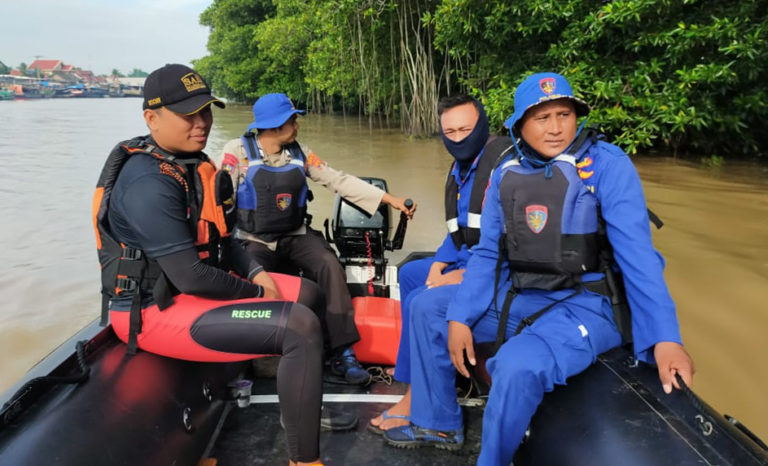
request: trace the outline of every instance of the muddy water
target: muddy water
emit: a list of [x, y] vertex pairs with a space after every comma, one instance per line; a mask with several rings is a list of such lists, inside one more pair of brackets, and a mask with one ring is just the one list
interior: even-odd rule
[[[92, 192], [106, 154], [118, 140], [145, 133], [138, 99], [64, 99], [33, 102], [0, 102], [0, 157], [5, 171], [0, 184], [1, 254], [0, 266], [0, 391], [4, 390], [30, 366], [99, 314], [98, 273], [90, 216]], [[766, 440], [768, 436], [768, 406], [764, 394], [768, 379], [768, 337], [768, 246], [768, 167], [731, 163], [717, 170], [671, 159], [635, 159], [644, 184], [649, 205], [667, 224], [654, 234], [656, 245], [667, 259], [667, 279], [678, 306], [684, 340], [697, 365], [696, 390], [715, 408], [738, 418]], [[334, 167], [356, 174], [384, 177], [393, 193], [414, 198], [420, 204], [417, 216], [410, 224], [404, 250], [434, 250], [444, 235], [441, 210], [444, 174], [451, 162], [439, 140], [410, 140], [395, 130], [369, 129], [367, 120], [311, 115], [301, 118], [300, 139]], [[229, 138], [238, 137], [249, 120], [249, 107], [232, 106], [218, 112], [208, 149], [217, 152]], [[333, 195], [316, 185], [311, 209], [316, 228], [330, 215]], [[402, 252], [390, 256], [393, 262], [404, 256]]]

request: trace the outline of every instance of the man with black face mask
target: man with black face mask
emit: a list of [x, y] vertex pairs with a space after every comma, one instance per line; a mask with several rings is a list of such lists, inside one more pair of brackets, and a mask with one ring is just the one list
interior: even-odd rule
[[[482, 444], [477, 464], [481, 466], [509, 465], [544, 395], [593, 364], [599, 355], [621, 344], [623, 339], [632, 341], [635, 360], [657, 364], [661, 386], [666, 393], [685, 387], [675, 377], [692, 384], [693, 362], [683, 347], [675, 307], [663, 278], [664, 260], [653, 247], [642, 183], [628, 155], [588, 128], [580, 132], [578, 118], [588, 116], [589, 106], [575, 95], [567, 79], [555, 72], [532, 74], [516, 87], [513, 113], [507, 123], [519, 144], [491, 174], [482, 212], [482, 238], [473, 248], [458, 290], [448, 298], [426, 300], [426, 292], [411, 299], [412, 424], [387, 430], [384, 437], [390, 445], [407, 448], [430, 446], [452, 450], [460, 449], [464, 441], [463, 415], [456, 398], [455, 372], [470, 376], [467, 365], [476, 366], [474, 343], [495, 342], [497, 351], [485, 366], [492, 381], [483, 417]], [[625, 297], [632, 315], [612, 305]], [[617, 283], [619, 278], [626, 292], [624, 297]]]
[[[426, 293], [438, 301], [453, 295], [457, 285], [461, 283], [465, 267], [470, 255], [470, 249], [478, 242], [480, 235], [480, 216], [484, 195], [492, 169], [498, 160], [514, 148], [512, 140], [506, 137], [489, 137], [489, 123], [482, 104], [470, 96], [462, 94], [442, 98], [439, 103], [440, 133], [445, 147], [455, 160], [447, 177], [445, 192], [445, 208], [448, 233], [434, 257], [409, 262], [400, 269], [399, 276], [402, 316], [402, 330], [394, 378], [402, 383], [410, 383], [409, 318], [410, 312], [419, 312], [411, 308], [410, 304], [415, 296]], [[370, 421], [369, 429], [378, 433], [407, 424], [410, 411], [410, 387], [403, 400]]]

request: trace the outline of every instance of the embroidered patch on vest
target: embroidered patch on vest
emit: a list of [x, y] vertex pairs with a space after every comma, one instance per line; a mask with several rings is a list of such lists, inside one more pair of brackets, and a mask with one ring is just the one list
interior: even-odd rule
[[547, 222], [548, 216], [548, 210], [546, 206], [540, 205], [531, 205], [526, 207], [525, 211], [526, 213], [526, 222], [530, 230], [537, 234], [543, 230]]
[[292, 195], [289, 193], [281, 193], [276, 196], [276, 202], [277, 206], [281, 211], [285, 211], [291, 204], [292, 199]]

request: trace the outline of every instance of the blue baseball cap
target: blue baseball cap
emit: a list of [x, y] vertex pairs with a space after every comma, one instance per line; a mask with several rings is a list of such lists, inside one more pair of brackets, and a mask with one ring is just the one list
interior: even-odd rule
[[578, 117], [585, 116], [589, 113], [590, 109], [586, 102], [574, 96], [572, 89], [567, 79], [561, 75], [551, 72], [532, 74], [522, 82], [515, 91], [514, 108], [514, 113], [505, 121], [504, 126], [511, 130], [523, 117], [526, 111], [539, 104], [554, 100], [566, 98], [572, 100]]
[[271, 93], [261, 97], [254, 103], [253, 107], [254, 121], [248, 126], [248, 130], [277, 128], [284, 124], [292, 115], [297, 114], [305, 115], [307, 111], [296, 109], [291, 101], [286, 94], [280, 93]]

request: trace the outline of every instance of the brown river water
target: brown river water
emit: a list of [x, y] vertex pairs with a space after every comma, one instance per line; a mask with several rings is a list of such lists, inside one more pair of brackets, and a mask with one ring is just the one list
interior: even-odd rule
[[[100, 304], [98, 267], [90, 215], [92, 193], [105, 157], [116, 142], [147, 132], [141, 117], [140, 99], [64, 99], [0, 103], [0, 159], [5, 171], [0, 184], [0, 356], [0, 392], [8, 388], [26, 370], [72, 334], [98, 316]], [[667, 260], [666, 277], [678, 309], [684, 341], [696, 364], [695, 391], [721, 412], [737, 417], [763, 439], [768, 439], [768, 404], [764, 390], [768, 384], [768, 337], [768, 166], [731, 162], [715, 169], [676, 159], [633, 157], [644, 184], [648, 204], [666, 223], [654, 236], [655, 244]], [[300, 118], [300, 138], [332, 166], [354, 174], [386, 178], [393, 194], [415, 198], [420, 207], [409, 228], [403, 250], [390, 256], [395, 263], [409, 251], [435, 249], [445, 234], [442, 211], [444, 178], [451, 161], [438, 138], [414, 141], [395, 130], [370, 129], [365, 119], [310, 115]], [[207, 151], [219, 151], [228, 139], [240, 136], [250, 119], [250, 107], [233, 105], [217, 111]], [[317, 229], [331, 213], [332, 193], [314, 185], [315, 200], [310, 207]]]

